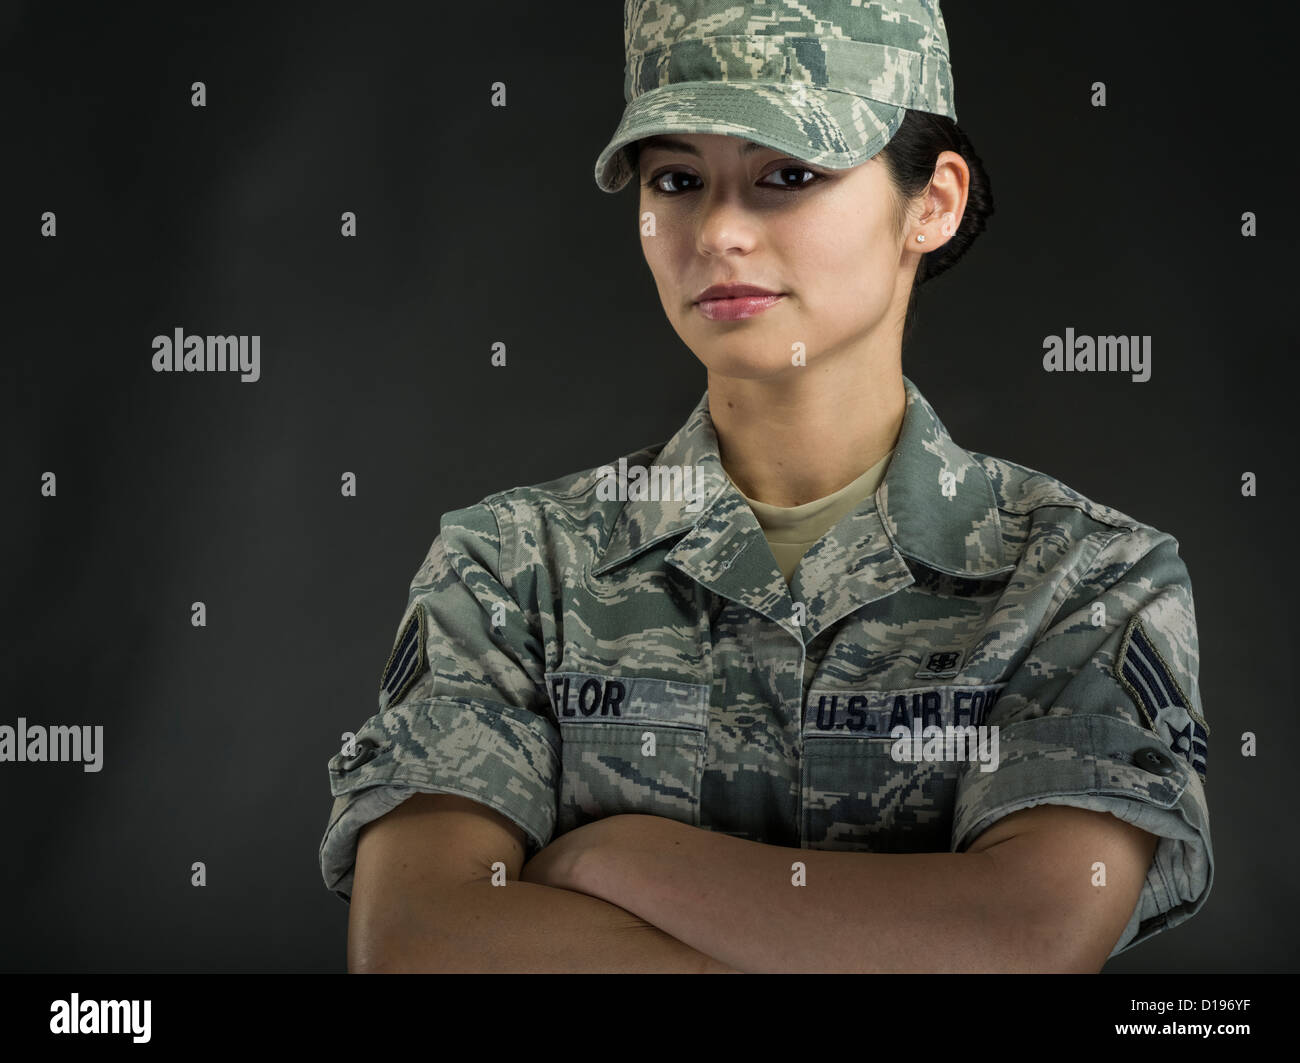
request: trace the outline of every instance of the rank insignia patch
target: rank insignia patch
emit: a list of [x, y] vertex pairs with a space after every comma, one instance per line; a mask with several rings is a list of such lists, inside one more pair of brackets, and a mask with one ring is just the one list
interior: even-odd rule
[[1189, 763], [1203, 780], [1206, 776], [1208, 731], [1203, 720], [1195, 714], [1175, 675], [1146, 632], [1140, 618], [1134, 617], [1125, 629], [1116, 663], [1116, 677], [1142, 713], [1148, 726]]
[[427, 669], [425, 614], [422, 606], [417, 605], [410, 613], [399, 632], [394, 646], [383, 671], [380, 684], [379, 705], [381, 711], [400, 700]]

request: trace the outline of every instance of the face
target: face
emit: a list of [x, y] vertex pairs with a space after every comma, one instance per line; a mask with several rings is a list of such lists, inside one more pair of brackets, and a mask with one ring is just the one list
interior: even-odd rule
[[[885, 164], [877, 157], [851, 169], [838, 171], [810, 165], [737, 137], [711, 134], [679, 134], [642, 141], [639, 159], [641, 244], [671, 326], [712, 374], [749, 379], [802, 371], [795, 358], [800, 343], [808, 366], [869, 351], [900, 332], [917, 258], [906, 252]], [[722, 284], [745, 284], [768, 290], [773, 296], [700, 301], [703, 290]]]

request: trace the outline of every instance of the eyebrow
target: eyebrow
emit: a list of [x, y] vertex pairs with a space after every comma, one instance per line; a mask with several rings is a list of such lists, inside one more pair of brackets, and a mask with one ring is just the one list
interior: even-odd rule
[[[700, 157], [701, 153], [689, 142], [668, 136], [656, 135], [644, 140], [640, 150], [644, 152], [654, 149], [676, 150]], [[748, 140], [740, 150], [741, 156], [746, 156], [757, 151], [768, 150], [775, 150]]]

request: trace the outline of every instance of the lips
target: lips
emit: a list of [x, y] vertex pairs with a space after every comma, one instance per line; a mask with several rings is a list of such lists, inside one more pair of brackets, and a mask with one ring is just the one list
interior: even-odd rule
[[774, 293], [761, 289], [750, 288], [750, 292], [757, 292], [762, 294], [736, 294], [728, 297], [712, 298], [701, 298], [693, 307], [705, 318], [712, 321], [735, 321], [755, 317], [780, 301], [785, 296], [781, 293]]
[[781, 294], [772, 290], [749, 284], [731, 283], [714, 285], [707, 288], [696, 297], [696, 303], [706, 300], [737, 298], [749, 296], [763, 297]]

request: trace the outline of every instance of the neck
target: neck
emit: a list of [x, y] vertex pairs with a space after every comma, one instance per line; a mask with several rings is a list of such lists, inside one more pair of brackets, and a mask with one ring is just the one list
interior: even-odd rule
[[847, 485], [888, 454], [897, 442], [907, 402], [899, 354], [886, 363], [876, 360], [845, 367], [816, 365], [792, 366], [777, 377], [744, 379], [708, 373], [709, 409], [718, 437], [720, 457], [727, 473], [746, 496], [771, 505], [789, 507], [819, 499]]

